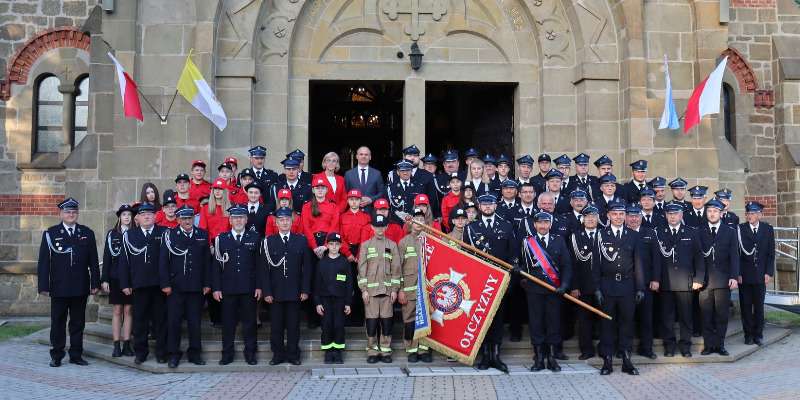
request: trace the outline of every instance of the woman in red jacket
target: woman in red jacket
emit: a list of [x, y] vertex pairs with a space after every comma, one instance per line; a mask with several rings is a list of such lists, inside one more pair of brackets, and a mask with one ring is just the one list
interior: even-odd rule
[[[277, 208], [287, 207], [293, 210], [293, 202], [291, 190], [286, 188], [278, 190], [277, 194], [278, 202]], [[291, 233], [299, 234], [303, 234], [303, 228], [300, 215], [293, 211], [292, 220], [292, 224], [290, 230]], [[277, 221], [274, 215], [270, 215], [267, 219], [265, 236], [270, 236], [278, 233]]]
[[208, 235], [209, 243], [213, 244], [215, 238], [220, 234], [231, 229], [227, 210], [230, 205], [226, 182], [222, 179], [218, 179], [213, 182], [211, 194], [207, 204], [203, 206], [200, 212], [199, 227], [207, 231]]
[[340, 212], [347, 210], [347, 201], [345, 184], [344, 179], [341, 175], [336, 174], [340, 168], [339, 157], [337, 153], [333, 152], [328, 152], [323, 158], [322, 166], [323, 171], [311, 177], [313, 183], [319, 178], [323, 178], [325, 186], [328, 188], [326, 196], [326, 199], [333, 201], [337, 206]]
[[[333, 232], [337, 232], [340, 227], [339, 222], [340, 212], [338, 206], [326, 197], [328, 188], [326, 184], [326, 179], [322, 177], [318, 177], [312, 180], [312, 187], [313, 195], [310, 201], [304, 204], [301, 212], [302, 218], [303, 233], [306, 237], [310, 247], [319, 259], [324, 255], [327, 248], [325, 244], [327, 233]], [[343, 247], [341, 250], [343, 255], [347, 257], [351, 256], [350, 252], [348, 248]]]

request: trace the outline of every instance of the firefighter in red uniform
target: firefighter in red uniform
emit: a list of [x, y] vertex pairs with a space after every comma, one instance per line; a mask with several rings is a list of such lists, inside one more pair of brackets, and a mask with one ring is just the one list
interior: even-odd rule
[[[189, 196], [199, 203], [199, 199], [210, 196], [211, 184], [205, 179], [206, 169], [206, 163], [201, 160], [193, 160], [191, 168], [191, 179], [189, 183]], [[198, 210], [198, 207], [193, 209]]]
[[[310, 201], [306, 202], [303, 206], [301, 213], [302, 219], [303, 233], [308, 241], [310, 247], [318, 258], [321, 258], [326, 249], [325, 244], [327, 233], [332, 232], [336, 232], [339, 228], [339, 219], [340, 215], [338, 205], [326, 197], [328, 188], [324, 178], [318, 177], [312, 180], [312, 187], [313, 195]], [[342, 248], [342, 254], [349, 258], [353, 257], [348, 248]]]
[[161, 210], [157, 211], [155, 215], [155, 223], [156, 225], [172, 229], [178, 226], [179, 222], [176, 213], [177, 207], [174, 192], [169, 190], [164, 193], [164, 196]]
[[[386, 228], [384, 235], [397, 244], [405, 235], [403, 228], [399, 223], [389, 222]], [[382, 215], [388, 219], [390, 210], [388, 199], [380, 198], [373, 203], [374, 210], [376, 215]], [[361, 242], [362, 243], [370, 239], [375, 235], [371, 225], [367, 225], [362, 231]]]
[[176, 208], [179, 208], [185, 205], [196, 210], [200, 210], [200, 197], [192, 197], [190, 190], [190, 179], [189, 175], [185, 173], [182, 173], [177, 175], [175, 180], [176, 186], [175, 196]]
[[[342, 241], [342, 248], [347, 247], [352, 255], [358, 255], [362, 232], [367, 227], [371, 228], [371, 219], [370, 215], [360, 209], [362, 194], [359, 190], [354, 189], [347, 192], [347, 200], [348, 210], [344, 211], [340, 216], [340, 230]], [[360, 291], [361, 290], [355, 289], [353, 295], [351, 302], [352, 312], [346, 316], [346, 325], [351, 326], [363, 326], [364, 309]], [[358, 267], [353, 256], [351, 263], [351, 278], [354, 282], [357, 277]]]
[[208, 231], [209, 243], [213, 244], [216, 236], [231, 229], [227, 210], [229, 207], [229, 201], [225, 182], [221, 179], [217, 179], [212, 186], [212, 193], [207, 204], [202, 207], [199, 220], [199, 228]]
[[[277, 208], [287, 207], [293, 210], [292, 206], [293, 200], [291, 190], [287, 189], [281, 189], [277, 191], [278, 204]], [[296, 234], [303, 234], [303, 228], [301, 219], [299, 214], [293, 211], [292, 220], [292, 224], [290, 230], [291, 233]], [[277, 221], [275, 215], [271, 215], [267, 218], [265, 235], [267, 236], [273, 235], [278, 233]]]

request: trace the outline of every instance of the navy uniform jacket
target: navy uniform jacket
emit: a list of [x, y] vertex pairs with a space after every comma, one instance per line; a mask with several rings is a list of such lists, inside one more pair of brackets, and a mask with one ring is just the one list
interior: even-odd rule
[[[312, 174], [308, 172], [300, 170], [298, 174], [298, 180], [308, 184], [310, 185], [311, 184]], [[286, 177], [285, 173], [280, 173], [282, 174], [278, 175], [278, 180], [286, 181]]]
[[211, 257], [209, 250], [207, 231], [197, 228], [193, 228], [192, 236], [188, 238], [180, 226], [166, 231], [162, 240], [159, 258], [159, 275], [161, 288], [171, 287], [173, 291], [185, 293], [200, 292], [207, 287], [211, 287], [210, 269]]
[[[661, 273], [659, 291], [692, 291], [692, 283], [702, 283], [702, 277], [697, 276], [697, 272], [703, 270], [703, 256], [701, 252], [699, 235], [697, 229], [681, 224], [677, 234], [673, 237], [670, 227], [666, 225], [656, 229], [657, 249], [656, 260]], [[665, 256], [664, 253], [668, 254], [674, 250], [673, 255]]]
[[91, 289], [100, 288], [100, 275], [95, 237], [94, 232], [86, 226], [77, 224], [71, 237], [61, 222], [43, 232], [40, 248], [37, 268], [38, 276], [38, 292], [48, 292], [50, 297], [64, 297], [87, 296]]
[[496, 209], [496, 213], [500, 216], [507, 221], [514, 223], [515, 218], [518, 218], [521, 213], [521, 208], [519, 200], [515, 199], [511, 206], [507, 204], [505, 199], [499, 199]]
[[572, 279], [569, 288], [572, 290], [579, 290], [582, 295], [594, 293], [596, 289], [594, 280], [592, 274], [592, 259], [595, 247], [596, 249], [599, 229], [595, 231], [595, 237], [593, 242], [582, 226], [581, 229], [573, 232], [567, 245], [570, 251], [569, 253], [571, 257], [573, 269]]
[[122, 233], [113, 229], [108, 231], [104, 245], [102, 274], [100, 278], [101, 282], [109, 282], [113, 279], [119, 279], [119, 267], [118, 269], [119, 258], [122, 254], [123, 247], [122, 238]]
[[622, 296], [631, 295], [638, 291], [644, 290], [645, 285], [642, 262], [642, 252], [641, 239], [639, 233], [624, 226], [620, 239], [614, 236], [612, 226], [607, 227], [599, 230], [598, 244], [592, 257], [592, 272], [595, 285], [605, 296]]
[[570, 183], [567, 189], [569, 194], [576, 189], [580, 189], [587, 193], [589, 202], [593, 202], [596, 195], [597, 196], [603, 195], [594, 188], [598, 185], [597, 177], [588, 174], [585, 178], [586, 183], [585, 184], [581, 182], [580, 178], [577, 174], [570, 177]]
[[705, 216], [705, 211], [703, 210], [700, 217], [695, 214], [695, 210], [690, 206], [688, 211], [684, 211], [683, 216], [684, 223], [689, 226], [695, 228], [701, 227], [703, 224], [707, 224], [707, 220]]
[[[607, 202], [602, 194], [598, 194], [598, 198], [594, 202], [599, 211], [599, 217], [602, 224], [604, 227], [608, 222], [607, 216], [608, 204], [610, 202]], [[615, 194], [611, 201], [612, 202], [620, 201], [624, 202], [625, 201], [616, 191]]]
[[[343, 300], [345, 305], [350, 305], [354, 288], [351, 271], [351, 264], [345, 257], [340, 254], [337, 258], [332, 259], [326, 255], [318, 263], [315, 276], [314, 293], [315, 304], [322, 305], [322, 297], [335, 297]], [[340, 313], [344, 310], [325, 310], [325, 312], [336, 312]]]
[[[272, 296], [275, 301], [300, 301], [300, 293], [311, 294], [312, 268], [312, 254], [305, 236], [298, 234], [290, 234], [288, 242], [285, 246], [279, 233], [264, 238], [269, 257], [268, 259], [262, 247], [259, 259], [262, 267], [258, 269], [265, 271], [263, 289], [264, 296]], [[272, 265], [269, 260], [276, 264]]]
[[146, 239], [141, 227], [129, 229], [124, 236], [126, 242], [124, 246], [125, 252], [119, 259], [120, 287], [133, 289], [160, 286], [159, 273], [160, 247], [166, 228], [154, 225], [152, 228], [150, 238]]
[[298, 179], [294, 189], [284, 180], [279, 179], [271, 188], [268, 192], [268, 200], [263, 204], [266, 208], [267, 214], [273, 214], [277, 207], [278, 202], [277, 193], [280, 189], [291, 189], [292, 194], [292, 201], [293, 211], [299, 215], [301, 213], [304, 203], [311, 199], [312, 195], [311, 184]]
[[531, 181], [535, 187], [536, 193], [541, 193], [547, 190], [547, 186], [546, 183], [547, 181], [545, 177], [546, 175], [542, 175], [541, 172], [537, 173], [532, 176]]
[[572, 209], [570, 202], [569, 195], [563, 191], [558, 194], [558, 200], [555, 204], [555, 214], [560, 215], [571, 211]]
[[483, 216], [478, 216], [476, 220], [468, 224], [465, 228], [464, 237], [464, 241], [477, 248], [513, 265], [517, 260], [519, 253], [519, 241], [511, 223], [503, 219], [496, 214], [492, 217], [493, 221], [492, 228], [486, 228], [483, 222]]
[[650, 217], [650, 219], [648, 222], [643, 213], [642, 222], [642, 227], [654, 229], [662, 226], [667, 224], [667, 221], [664, 212], [659, 212], [654, 208]]
[[444, 172], [440, 172], [434, 175], [433, 182], [433, 187], [435, 191], [437, 200], [441, 204], [442, 199], [450, 192], [450, 188], [449, 183], [450, 178], [449, 174]]
[[410, 215], [413, 214], [414, 206], [413, 206], [415, 195], [422, 193], [428, 195], [430, 199], [432, 194], [428, 192], [425, 185], [421, 184], [413, 179], [410, 179], [405, 191], [398, 177], [387, 185], [387, 193], [390, 206], [390, 220], [401, 225], [405, 222], [396, 213], [396, 211], [401, 211]]
[[241, 242], [236, 241], [231, 231], [222, 232], [215, 240], [215, 247], [211, 270], [211, 286], [213, 291], [220, 291], [224, 294], [234, 295], [253, 294], [256, 289], [261, 289], [264, 278], [263, 268], [259, 268], [258, 256], [261, 243], [259, 234], [245, 230]]
[[723, 212], [721, 219], [723, 223], [724, 224], [728, 225], [735, 229], [739, 226], [740, 220], [737, 214], [733, 213], [734, 212], [726, 211], [728, 212]]
[[[415, 191], [415, 195], [419, 193], [424, 193], [429, 197], [431, 210], [434, 218], [441, 218], [441, 209], [437, 194], [437, 189], [434, 182], [434, 175], [423, 168], [416, 168], [412, 173], [410, 181], [414, 183]], [[389, 187], [394, 191], [400, 191], [401, 186], [397, 184], [400, 180], [399, 175], [395, 169], [388, 174], [387, 183], [387, 192]], [[410, 205], [411, 212], [413, 210], [413, 197], [412, 195]], [[441, 184], [447, 184], [449, 189], [449, 179]]]
[[647, 287], [651, 281], [660, 281], [661, 272], [660, 268], [660, 264], [656, 258], [659, 251], [654, 229], [643, 225], [639, 229], [639, 241], [642, 266], [642, 272], [644, 284]]
[[[531, 218], [538, 212], [538, 208], [532, 204], [529, 208], [529, 212], [527, 214], [522, 205], [518, 203], [517, 207], [512, 210], [505, 212], [503, 218], [512, 223], [514, 227], [516, 232], [519, 233], [521, 228], [522, 222], [527, 218]], [[498, 214], [501, 207], [498, 204]]]
[[[623, 185], [622, 189], [624, 190], [619, 194], [624, 198], [627, 203], [638, 203], [640, 199], [640, 189], [633, 180], [631, 180]], [[648, 185], [644, 184], [644, 189]]]
[[[551, 223], [550, 234], [559, 236], [565, 239], [569, 239], [570, 231], [565, 218], [562, 216], [552, 215], [553, 219]], [[516, 230], [517, 236], [521, 238], [533, 235], [535, 232], [534, 222], [532, 217], [526, 217], [520, 221], [520, 223]]]
[[740, 274], [742, 277], [742, 282], [746, 284], [757, 284], [764, 285], [764, 275], [774, 276], [775, 260], [775, 239], [773, 227], [769, 224], [761, 221], [758, 226], [757, 233], [754, 237], [750, 224], [746, 222], [739, 225], [741, 242], [740, 265]]
[[575, 214], [574, 210], [571, 210], [561, 215], [561, 217], [565, 222], [568, 230], [570, 234], [583, 230], [584, 228], [581, 221], [582, 215], [580, 220]]
[[[258, 208], [255, 213], [248, 213], [247, 221], [245, 228], [247, 230], [252, 230], [259, 234], [262, 239], [265, 235], [266, 225], [266, 221], [269, 215], [267, 208], [264, 204], [260, 204]], [[249, 204], [243, 205], [248, 208], [248, 212], [249, 212]]]
[[[268, 189], [277, 182], [279, 177], [278, 174], [270, 169], [264, 168], [261, 172], [261, 177], [254, 176], [254, 182], [259, 184], [262, 188], [262, 197], [265, 203], [269, 202], [270, 197], [270, 193]], [[256, 175], [255, 169], [251, 166], [250, 168], [253, 170], [253, 174]]]
[[[557, 235], [549, 234], [546, 248], [542, 245], [551, 264], [558, 272], [561, 287], [569, 288], [572, 281], [572, 260], [570, 256], [570, 252], [563, 237]], [[534, 231], [532, 236], [527, 236], [520, 240], [521, 253], [520, 257], [520, 265], [525, 271], [537, 278], [555, 285], [536, 260], [532, 252], [528, 250], [527, 239], [538, 240], [538, 234]], [[525, 288], [533, 293], [548, 294], [553, 293], [543, 286], [532, 282], [525, 282]], [[522, 282], [527, 281], [526, 277], [522, 277]]]
[[739, 257], [739, 246], [736, 229], [730, 227], [721, 222], [715, 238], [711, 234], [709, 224], [705, 223], [698, 229], [701, 242], [701, 249], [703, 252], [704, 261], [702, 270], [698, 271], [698, 276], [703, 280], [705, 288], [713, 289], [728, 288], [728, 281], [731, 279], [737, 279], [739, 275], [740, 264]]

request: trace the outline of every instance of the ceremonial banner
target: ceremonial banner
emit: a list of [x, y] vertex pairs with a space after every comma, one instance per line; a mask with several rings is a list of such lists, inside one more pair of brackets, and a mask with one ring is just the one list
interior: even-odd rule
[[[417, 307], [430, 317], [426, 321], [431, 333], [419, 340], [437, 351], [468, 365], [472, 365], [486, 333], [501, 302], [509, 281], [509, 274], [504, 270], [456, 248], [435, 237], [425, 234], [425, 244], [424, 265], [427, 287], [425, 291], [428, 303], [418, 301]], [[418, 314], [417, 322], [419, 330], [420, 319]]]

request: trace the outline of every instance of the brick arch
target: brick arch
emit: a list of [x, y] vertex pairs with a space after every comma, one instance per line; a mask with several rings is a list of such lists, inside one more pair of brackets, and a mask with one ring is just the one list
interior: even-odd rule
[[54, 28], [42, 31], [26, 42], [24, 46], [17, 50], [10, 60], [6, 74], [6, 79], [0, 83], [0, 99], [5, 101], [10, 98], [12, 84], [27, 84], [30, 69], [39, 57], [48, 51], [58, 48], [75, 48], [88, 51], [91, 40], [90, 35], [74, 27], [68, 26]]
[[758, 81], [752, 68], [742, 55], [736, 50], [732, 48], [729, 48], [722, 52], [722, 56], [728, 56], [727, 66], [735, 75], [739, 84], [740, 90], [749, 93], [754, 93], [758, 88]]

